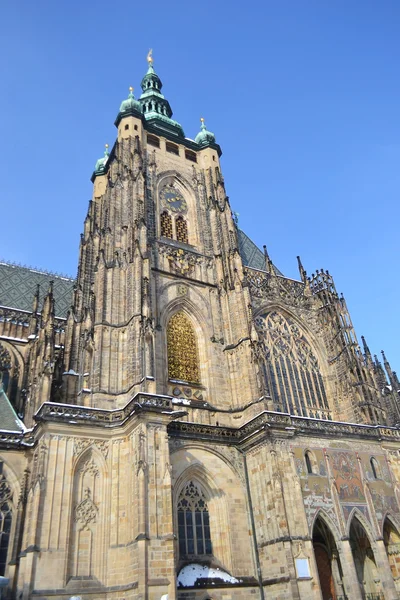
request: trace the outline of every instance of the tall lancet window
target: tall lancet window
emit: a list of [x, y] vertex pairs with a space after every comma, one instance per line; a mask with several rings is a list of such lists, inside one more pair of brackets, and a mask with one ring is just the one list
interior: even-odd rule
[[331, 419], [324, 383], [320, 370], [318, 360], [300, 328], [288, 317], [274, 311], [260, 316], [256, 318], [256, 324], [264, 349], [266, 378], [269, 385], [269, 391], [276, 405], [280, 410], [296, 415], [325, 419]]
[[181, 559], [186, 557], [212, 555], [212, 546], [210, 532], [210, 525], [208, 508], [206, 498], [200, 486], [191, 480], [182, 491], [179, 497], [177, 506], [178, 524], [179, 553]]
[[176, 236], [177, 240], [184, 243], [188, 243], [188, 232], [186, 220], [181, 216], [180, 216], [178, 217], [177, 217], [175, 222], [176, 232]]
[[161, 235], [168, 238], [173, 238], [172, 218], [167, 212], [163, 212], [161, 215]]
[[7, 564], [7, 558], [8, 554], [11, 528], [12, 518], [12, 491], [6, 479], [2, 473], [2, 468], [3, 464], [0, 461], [0, 576], [4, 576]]
[[199, 355], [195, 330], [190, 320], [183, 311], [179, 311], [170, 318], [167, 329], [167, 345], [168, 367], [168, 378], [193, 383], [200, 383]]

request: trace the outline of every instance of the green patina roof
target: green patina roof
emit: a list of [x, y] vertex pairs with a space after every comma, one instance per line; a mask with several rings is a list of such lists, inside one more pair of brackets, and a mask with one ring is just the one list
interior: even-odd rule
[[127, 99], [123, 100], [120, 106], [119, 112], [115, 121], [115, 125], [118, 126], [122, 118], [132, 115], [138, 117], [142, 117], [142, 107], [139, 101], [140, 100], [136, 100], [133, 94], [133, 89], [131, 86], [129, 89], [129, 94]]
[[142, 108], [145, 120], [154, 126], [173, 135], [184, 138], [185, 136], [182, 126], [177, 122], [171, 118], [173, 113], [169, 103], [161, 92], [162, 86], [161, 80], [155, 71], [151, 60], [149, 63], [148, 70], [141, 83], [143, 93], [140, 97], [140, 101]]
[[106, 144], [104, 153], [103, 157], [102, 157], [97, 160], [93, 174], [93, 177], [96, 177], [98, 175], [102, 175], [106, 172], [107, 168], [107, 164], [109, 157], [108, 144]]
[[39, 299], [39, 310], [41, 310], [44, 298], [49, 288], [50, 281], [54, 281], [55, 312], [57, 317], [66, 317], [68, 309], [71, 307], [74, 281], [74, 279], [13, 264], [4, 262], [0, 262], [0, 305], [31, 312], [32, 310], [33, 298], [37, 289], [37, 285], [40, 285]]
[[197, 135], [195, 139], [196, 143], [203, 147], [216, 143], [215, 139], [215, 135], [212, 132], [208, 131], [204, 122], [204, 119], [201, 119], [201, 129], [199, 133]]
[[2, 384], [0, 382], [0, 430], [3, 430], [13, 432], [22, 432], [26, 430], [22, 422], [18, 417], [13, 408], [5, 392], [4, 392]]

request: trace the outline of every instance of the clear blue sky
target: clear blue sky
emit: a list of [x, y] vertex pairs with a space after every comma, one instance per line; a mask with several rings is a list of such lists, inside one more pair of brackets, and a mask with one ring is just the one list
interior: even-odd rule
[[344, 292], [359, 338], [364, 333], [373, 353], [385, 349], [393, 367], [400, 370], [399, 268], [400, 128], [399, 124], [400, 4], [398, 0], [312, 0], [165, 2], [46, 1], [2, 0], [0, 36], [2, 92], [0, 102], [2, 185], [0, 190], [3, 220], [0, 242], [0, 255], [5, 259], [75, 275], [80, 232], [91, 194], [90, 174], [107, 141], [111, 146], [115, 139], [114, 118], [131, 84], [137, 93], [146, 67], [145, 55], [151, 46], [154, 51], [155, 67], [164, 84], [164, 92], [188, 138], [196, 135], [202, 115], [223, 149], [223, 174], [233, 209], [240, 213], [240, 226], [261, 246], [266, 242], [272, 259], [286, 275], [297, 278], [296, 257], [299, 253], [308, 272], [327, 267], [335, 277], [338, 290]]

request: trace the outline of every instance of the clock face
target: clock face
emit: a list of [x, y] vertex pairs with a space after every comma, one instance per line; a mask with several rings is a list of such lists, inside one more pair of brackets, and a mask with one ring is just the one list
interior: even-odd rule
[[163, 206], [169, 209], [174, 212], [186, 212], [187, 208], [187, 204], [180, 192], [171, 186], [162, 189], [161, 196]]

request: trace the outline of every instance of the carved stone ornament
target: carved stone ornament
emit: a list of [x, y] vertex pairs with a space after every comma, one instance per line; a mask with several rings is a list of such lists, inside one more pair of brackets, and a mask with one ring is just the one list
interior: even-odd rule
[[76, 506], [75, 511], [75, 521], [86, 527], [89, 523], [95, 523], [97, 519], [98, 512], [98, 508], [94, 502], [91, 497], [91, 492], [90, 488], [85, 488], [84, 493], [84, 497], [82, 501]]
[[86, 460], [79, 469], [81, 473], [88, 473], [94, 476], [94, 477], [98, 477], [99, 475], [99, 471], [97, 466], [93, 458], [89, 458], [91, 459]]
[[74, 444], [73, 453], [75, 457], [79, 455], [88, 448], [92, 446], [96, 448], [101, 452], [105, 459], [107, 459], [109, 448], [109, 442], [102, 440], [74, 438]]

